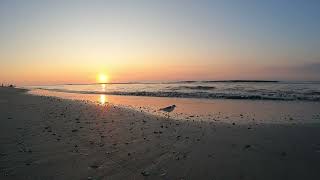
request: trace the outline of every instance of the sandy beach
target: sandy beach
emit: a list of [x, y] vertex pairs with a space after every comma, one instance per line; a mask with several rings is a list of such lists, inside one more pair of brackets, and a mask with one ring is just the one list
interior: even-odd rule
[[[11, 88], [0, 88], [0, 179], [123, 179], [209, 179], [222, 180], [241, 179], [245, 180], [258, 179], [320, 179], [320, 123], [260, 124], [249, 124], [227, 123], [216, 121], [205, 121], [188, 119], [182, 120], [170, 119], [108, 104], [100, 105], [82, 101], [68, 100], [51, 97], [27, 95], [26, 90]], [[320, 114], [316, 114], [314, 118], [319, 118]]]

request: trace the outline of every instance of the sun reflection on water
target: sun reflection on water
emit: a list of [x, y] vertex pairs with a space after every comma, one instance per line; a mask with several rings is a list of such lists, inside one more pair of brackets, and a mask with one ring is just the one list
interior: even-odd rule
[[107, 100], [106, 95], [100, 95], [100, 97], [99, 101], [101, 105], [103, 105], [107, 103]]
[[101, 88], [104, 93], [106, 90], [106, 84], [101, 84]]

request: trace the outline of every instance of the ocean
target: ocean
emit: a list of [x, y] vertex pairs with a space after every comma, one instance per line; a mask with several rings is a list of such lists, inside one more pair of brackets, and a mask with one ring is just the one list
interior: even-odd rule
[[[183, 120], [202, 121], [217, 121], [229, 123], [242, 123], [246, 124], [267, 123], [293, 124], [298, 123], [316, 123], [320, 122], [320, 82], [296, 82], [274, 81], [183, 81], [179, 82], [153, 83], [122, 83], [100, 84], [76, 84], [41, 86], [28, 86], [29, 94], [44, 96], [52, 96], [65, 99], [78, 100], [109, 108], [109, 103], [121, 107], [156, 115], [165, 116], [170, 115], [170, 118]], [[175, 110], [169, 114], [160, 110], [160, 109], [171, 105], [176, 105]]]
[[294, 101], [320, 101], [320, 82], [307, 82], [299, 81], [301, 82], [278, 81], [182, 81], [178, 82], [152, 83], [121, 83], [99, 84], [71, 84], [42, 86], [33, 86], [27, 88], [36, 89], [40, 89], [59, 92], [86, 94], [100, 94], [111, 95], [134, 96], [163, 97], [188, 98], [211, 99], [234, 99], [257, 100], [271, 100]]

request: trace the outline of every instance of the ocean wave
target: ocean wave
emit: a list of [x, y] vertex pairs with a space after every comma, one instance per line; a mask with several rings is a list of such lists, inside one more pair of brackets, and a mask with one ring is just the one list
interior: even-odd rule
[[211, 90], [216, 88], [213, 86], [179, 86], [177, 87], [169, 88], [172, 90], [182, 90], [186, 89], [193, 90]]
[[320, 91], [312, 91], [310, 92], [305, 93], [308, 95], [320, 95]]
[[36, 88], [39, 89], [52, 91], [59, 92], [69, 93], [88, 94], [102, 94], [111, 95], [134, 96], [142, 96], [155, 97], [190, 98], [213, 99], [232, 99], [255, 100], [268, 100], [289, 101], [293, 101], [297, 100], [302, 101], [320, 101], [320, 96], [314, 96], [298, 94], [294, 94], [272, 93], [268, 94], [264, 93], [260, 94], [242, 94], [230, 93], [208, 92], [200, 91], [188, 92], [166, 91], [136, 91], [132, 92], [122, 91], [113, 91], [109, 92], [93, 91], [80, 91], [72, 90], [58, 89], [54, 89]]
[[178, 81], [173, 83], [187, 83], [185, 84], [192, 83], [277, 83], [281, 81], [269, 80], [208, 80], [206, 81]]

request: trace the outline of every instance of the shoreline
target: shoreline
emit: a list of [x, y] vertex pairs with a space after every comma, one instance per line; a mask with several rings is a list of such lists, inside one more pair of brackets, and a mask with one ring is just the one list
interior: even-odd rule
[[193, 121], [192, 119], [178, 120], [171, 119], [122, 108], [108, 103], [103, 105], [43, 96], [37, 96], [26, 94], [26, 90], [11, 88], [0, 88], [0, 145], [0, 179], [319, 179], [318, 164], [320, 157], [320, 123], [308, 124], [254, 124], [226, 123], [219, 121]]
[[111, 104], [141, 112], [142, 111], [149, 114], [159, 116], [165, 117], [169, 114], [159, 111], [159, 109], [175, 104], [177, 106], [174, 111], [170, 113], [170, 117], [177, 120], [184, 120], [188, 119], [200, 121], [216, 121], [230, 123], [253, 124], [257, 123], [262, 124], [267, 124], [274, 123], [278, 124], [307, 123], [316, 123], [320, 122], [320, 118], [315, 118], [320, 112], [316, 107], [320, 106], [320, 102], [300, 101], [286, 101], [254, 100], [210, 99], [175, 98], [167, 97], [149, 97], [127, 96], [96, 94], [81, 94], [49, 91], [45, 90], [32, 90], [27, 92], [30, 94], [44, 96], [48, 96], [74, 100], [89, 101], [93, 103], [102, 105], [107, 104]]

